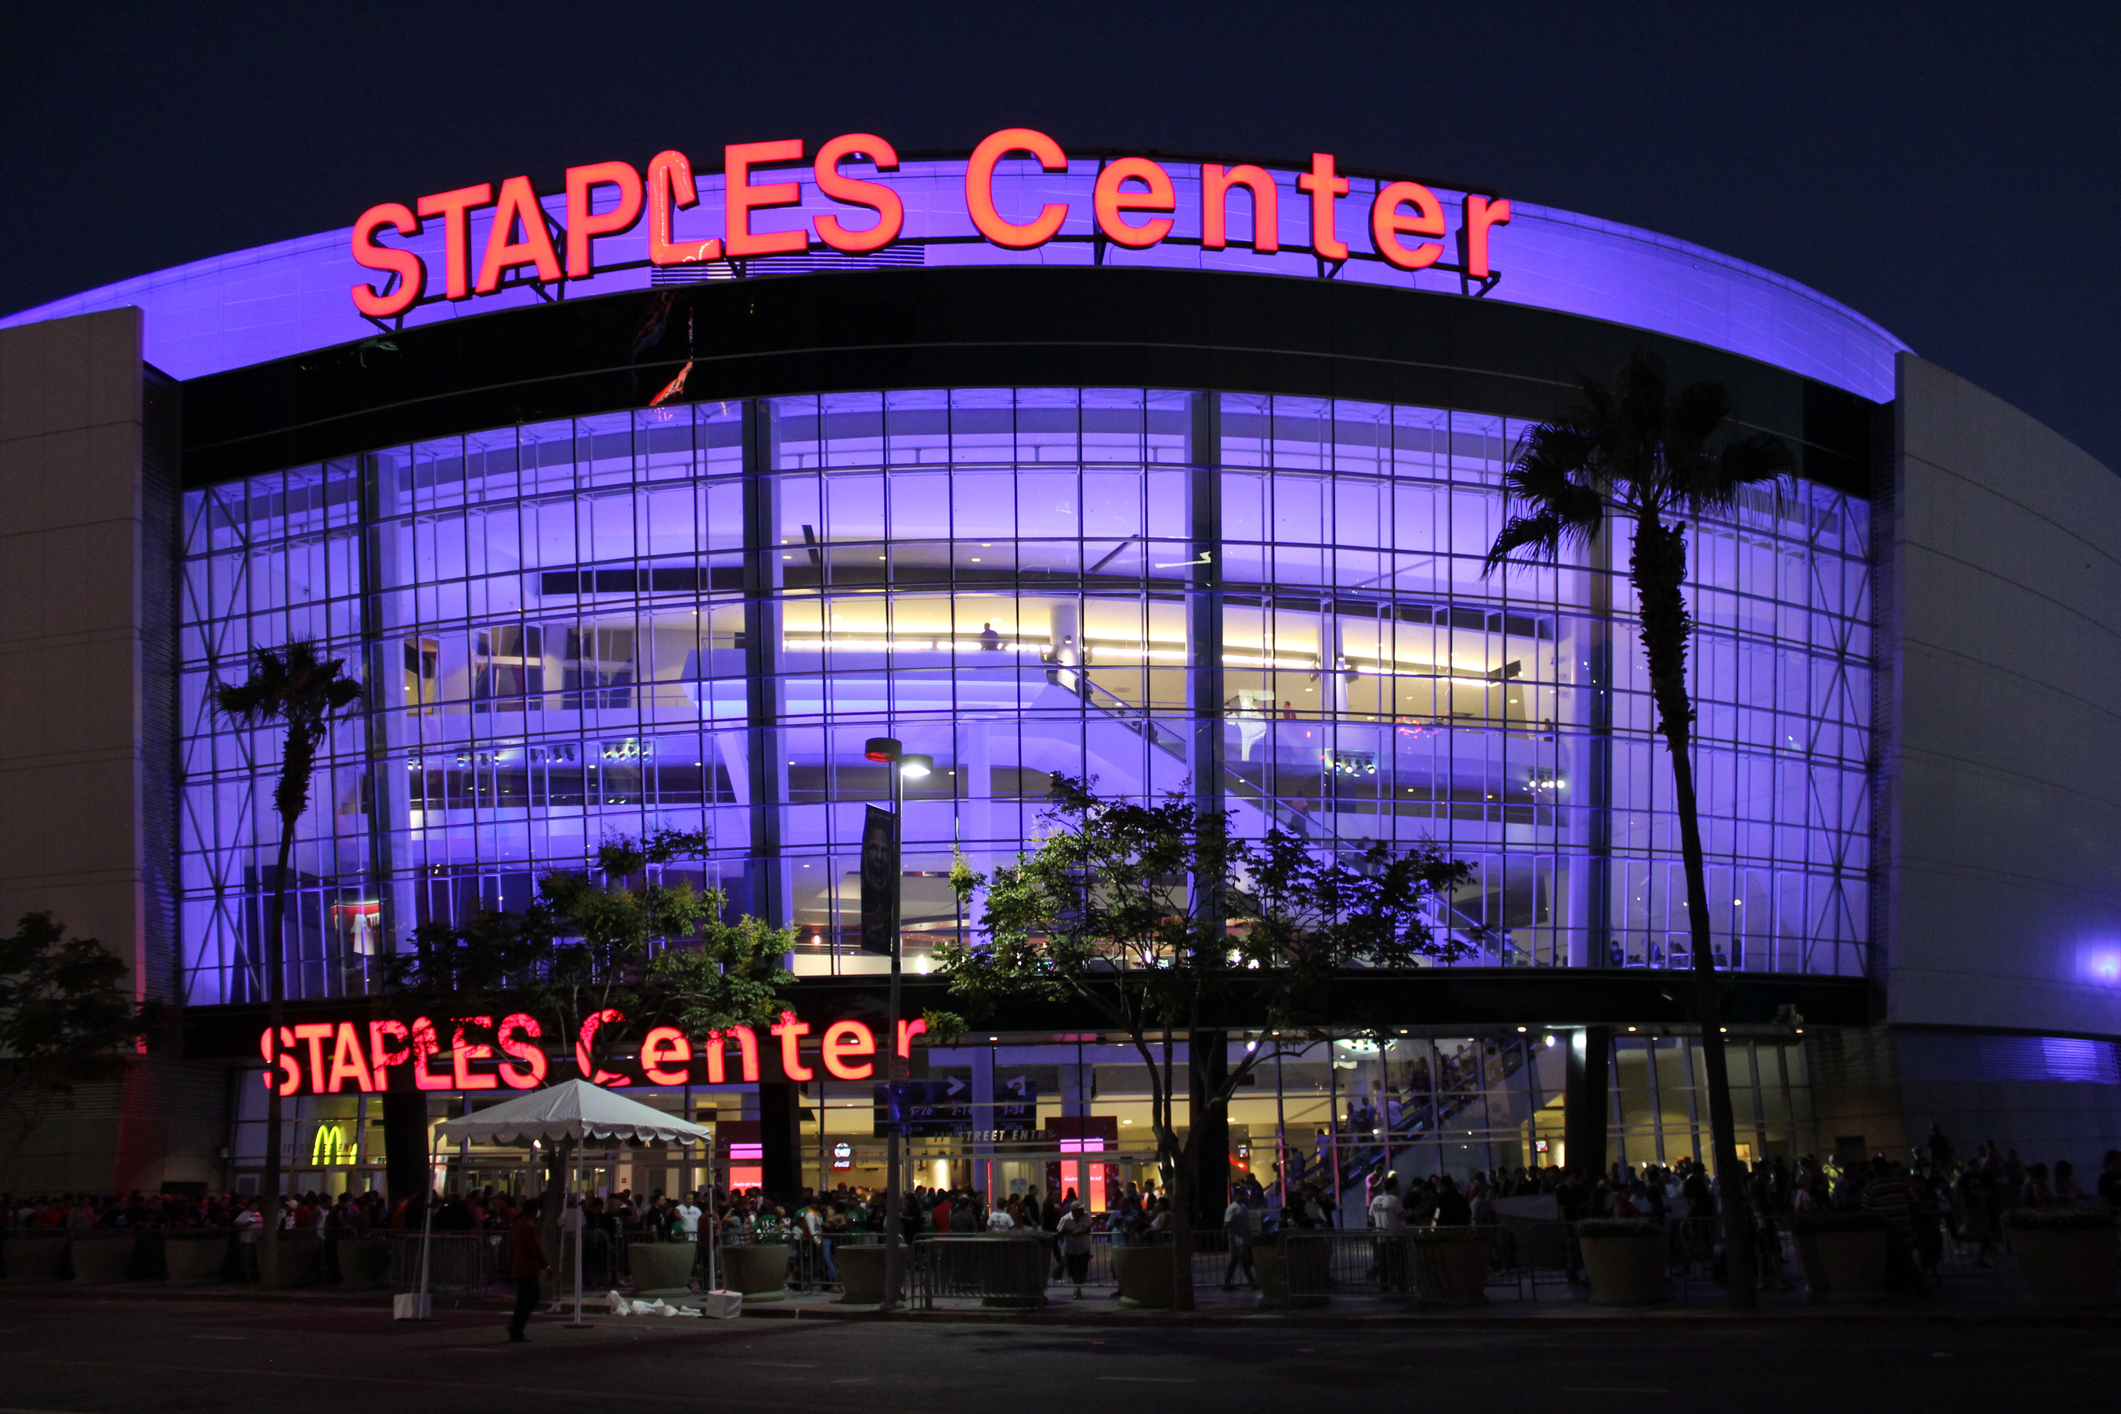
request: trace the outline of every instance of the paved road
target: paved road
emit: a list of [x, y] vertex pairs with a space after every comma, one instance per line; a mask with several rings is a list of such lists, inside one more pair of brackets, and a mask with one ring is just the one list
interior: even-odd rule
[[0, 1414], [335, 1414], [339, 1411], [542, 1411], [618, 1405], [642, 1410], [829, 1411], [833, 1414], [1081, 1414], [1109, 1409], [1295, 1411], [1524, 1408], [1806, 1411], [2113, 1408], [2121, 1372], [2121, 1326], [1984, 1326], [1953, 1322], [1531, 1323], [1421, 1329], [1144, 1329], [1133, 1323], [1101, 1327], [604, 1320], [587, 1332], [535, 1325], [531, 1344], [508, 1346], [499, 1316], [447, 1313], [430, 1325], [395, 1324], [371, 1309], [8, 1298], [0, 1306]]

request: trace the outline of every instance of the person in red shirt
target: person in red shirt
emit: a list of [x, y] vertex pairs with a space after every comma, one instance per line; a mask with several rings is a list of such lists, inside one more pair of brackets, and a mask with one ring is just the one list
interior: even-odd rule
[[526, 1323], [541, 1297], [540, 1278], [548, 1267], [537, 1220], [540, 1206], [537, 1198], [526, 1201], [509, 1230], [511, 1274], [516, 1286], [516, 1299], [509, 1331], [509, 1341], [527, 1342]]

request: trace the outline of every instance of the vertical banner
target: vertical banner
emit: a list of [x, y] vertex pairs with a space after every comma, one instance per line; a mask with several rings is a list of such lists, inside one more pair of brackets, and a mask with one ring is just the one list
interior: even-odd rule
[[900, 858], [897, 816], [871, 805], [866, 808], [860, 862], [861, 951], [890, 957], [894, 950], [894, 902], [900, 874]]

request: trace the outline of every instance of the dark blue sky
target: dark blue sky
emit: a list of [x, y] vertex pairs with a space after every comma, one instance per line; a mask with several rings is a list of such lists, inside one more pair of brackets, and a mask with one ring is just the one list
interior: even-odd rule
[[907, 150], [966, 146], [1000, 125], [1039, 126], [1066, 144], [1301, 157], [1317, 147], [1353, 165], [1493, 186], [1512, 196], [1645, 226], [1757, 262], [1854, 305], [1936, 361], [1994, 391], [2121, 468], [2121, 4], [2105, 3], [1588, 5], [1011, 4], [524, 4], [18, 5], [0, 20], [0, 304], [9, 310], [158, 267], [346, 224], [369, 204], [527, 170], [545, 186], [569, 163], [750, 140], [872, 129]]

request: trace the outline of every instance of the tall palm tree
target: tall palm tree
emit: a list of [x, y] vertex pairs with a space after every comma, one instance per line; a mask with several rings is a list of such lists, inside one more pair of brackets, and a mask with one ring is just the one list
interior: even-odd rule
[[1638, 600], [1640, 632], [1659, 727], [1669, 753], [1682, 846], [1696, 992], [1727, 1257], [1730, 1304], [1747, 1307], [1756, 1302], [1756, 1270], [1748, 1186], [1739, 1162], [1710, 931], [1710, 917], [1690, 741], [1695, 715], [1686, 680], [1686, 658], [1694, 624], [1684, 596], [1689, 520], [1731, 506], [1741, 485], [1775, 479], [1793, 469], [1791, 454], [1779, 437], [1730, 427], [1731, 397], [1722, 383], [1691, 384], [1672, 397], [1667, 372], [1658, 355], [1638, 347], [1609, 385], [1580, 377], [1581, 403], [1562, 417], [1530, 429], [1503, 481], [1515, 513], [1504, 523], [1486, 558], [1490, 573], [1518, 554], [1553, 564], [1564, 542], [1582, 548], [1596, 537], [1611, 514], [1634, 522], [1629, 574]]
[[[298, 821], [308, 808], [316, 757], [334, 715], [358, 704], [362, 697], [362, 684], [345, 673], [345, 659], [322, 660], [313, 643], [302, 639], [280, 650], [257, 648], [251, 675], [243, 684], [217, 688], [214, 698], [219, 709], [240, 727], [256, 730], [279, 722], [284, 728], [282, 763], [273, 798], [281, 829], [265, 943], [270, 1035], [278, 1039], [285, 1018], [283, 931], [291, 860]], [[267, 1280], [275, 1279], [279, 1220], [283, 1107], [276, 1075], [268, 1071], [266, 1162], [261, 1207], [265, 1221], [261, 1234], [261, 1268]]]

